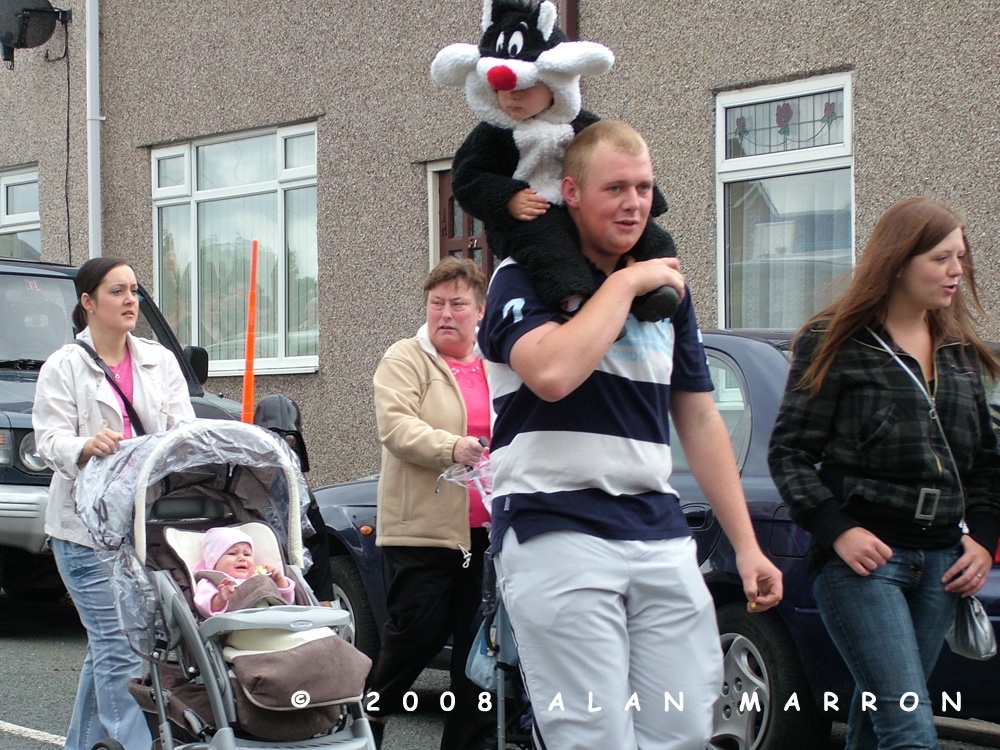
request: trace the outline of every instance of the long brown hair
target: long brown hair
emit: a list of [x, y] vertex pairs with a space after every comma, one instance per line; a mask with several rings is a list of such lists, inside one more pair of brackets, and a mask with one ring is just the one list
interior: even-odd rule
[[883, 323], [887, 313], [889, 296], [899, 275], [912, 258], [931, 250], [957, 228], [962, 228], [965, 256], [963, 260], [963, 280], [949, 307], [927, 311], [928, 326], [935, 346], [947, 339], [957, 339], [962, 346], [970, 348], [984, 369], [994, 377], [1000, 375], [1000, 361], [975, 332], [968, 302], [969, 298], [979, 314], [986, 315], [979, 298], [971, 252], [961, 219], [945, 206], [922, 195], [895, 202], [879, 219], [854, 271], [850, 285], [842, 297], [812, 317], [800, 330], [799, 335], [820, 323], [826, 323], [826, 332], [813, 360], [798, 385], [816, 395], [840, 347], [861, 329], [874, 323]]

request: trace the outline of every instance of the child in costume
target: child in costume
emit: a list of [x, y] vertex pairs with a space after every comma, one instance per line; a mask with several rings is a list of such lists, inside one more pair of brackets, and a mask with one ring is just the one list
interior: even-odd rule
[[[540, 296], [550, 307], [571, 313], [596, 290], [591, 270], [577, 248], [575, 228], [563, 206], [561, 191], [562, 162], [566, 147], [575, 134], [600, 118], [581, 107], [580, 75], [606, 73], [615, 61], [611, 51], [595, 42], [570, 41], [556, 23], [556, 6], [548, 0], [535, 5], [528, 0], [484, 0], [482, 23], [483, 35], [479, 44], [453, 44], [440, 51], [431, 65], [432, 80], [441, 85], [464, 86], [469, 107], [482, 119], [455, 154], [451, 186], [462, 208], [485, 223], [488, 245], [499, 260], [511, 256], [528, 271]], [[678, 301], [676, 291], [665, 287], [635, 300], [631, 311], [642, 321], [660, 320], [673, 314]], [[671, 235], [650, 220], [632, 255], [637, 260], [677, 256]], [[668, 209], [663, 195], [655, 186], [651, 216], [659, 216]]]
[[194, 602], [199, 612], [206, 618], [228, 611], [232, 602], [234, 609], [273, 603], [293, 604], [295, 583], [284, 575], [282, 571], [270, 565], [256, 565], [253, 552], [253, 540], [245, 533], [235, 528], [219, 527], [208, 530], [203, 538], [202, 558], [196, 566]]

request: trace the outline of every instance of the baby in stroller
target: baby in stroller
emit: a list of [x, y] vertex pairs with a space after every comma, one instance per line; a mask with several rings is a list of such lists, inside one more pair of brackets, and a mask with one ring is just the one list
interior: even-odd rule
[[[351, 635], [350, 614], [340, 608], [320, 607], [301, 575], [305, 483], [296, 461], [283, 441], [264, 429], [240, 423], [205, 420], [183, 425], [172, 432], [122, 442], [119, 451], [88, 468], [86, 490], [77, 494], [77, 510], [113, 571], [120, 622], [134, 649], [149, 662], [149, 673], [129, 688], [147, 715], [160, 748], [190, 750], [294, 747], [339, 750], [375, 750], [360, 702], [370, 660], [344, 639]], [[248, 539], [256, 565], [269, 565], [295, 604], [290, 606], [269, 576], [251, 576], [233, 590], [250, 590], [256, 579], [271, 588], [257, 599], [268, 606], [247, 609], [232, 596], [225, 611], [201, 620], [194, 605], [198, 568], [207, 568], [206, 551], [214, 569], [224, 551]]]
[[[202, 555], [195, 567], [196, 586], [194, 596], [195, 606], [205, 618], [228, 611], [234, 598], [233, 609], [239, 609], [265, 602], [293, 604], [295, 584], [278, 568], [270, 564], [256, 565], [254, 557], [252, 537], [239, 530], [227, 527], [218, 527], [207, 530], [202, 543]], [[238, 595], [236, 587], [241, 587]]]

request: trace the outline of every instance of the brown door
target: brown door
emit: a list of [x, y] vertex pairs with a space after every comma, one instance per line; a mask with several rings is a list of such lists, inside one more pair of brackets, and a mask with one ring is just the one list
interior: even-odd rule
[[485, 239], [483, 222], [462, 210], [452, 192], [450, 176], [450, 172], [439, 172], [439, 202], [441, 215], [439, 219], [441, 258], [449, 256], [470, 259], [482, 266], [488, 278], [493, 274], [493, 258]]

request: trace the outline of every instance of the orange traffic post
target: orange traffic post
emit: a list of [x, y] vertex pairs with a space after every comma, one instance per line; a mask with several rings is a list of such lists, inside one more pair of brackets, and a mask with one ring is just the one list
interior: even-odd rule
[[242, 405], [242, 422], [247, 423], [253, 423], [254, 401], [254, 361], [255, 325], [257, 306], [256, 294], [257, 290], [258, 240], [254, 238], [251, 243], [251, 258], [249, 288], [245, 351], [245, 368], [243, 380]]

